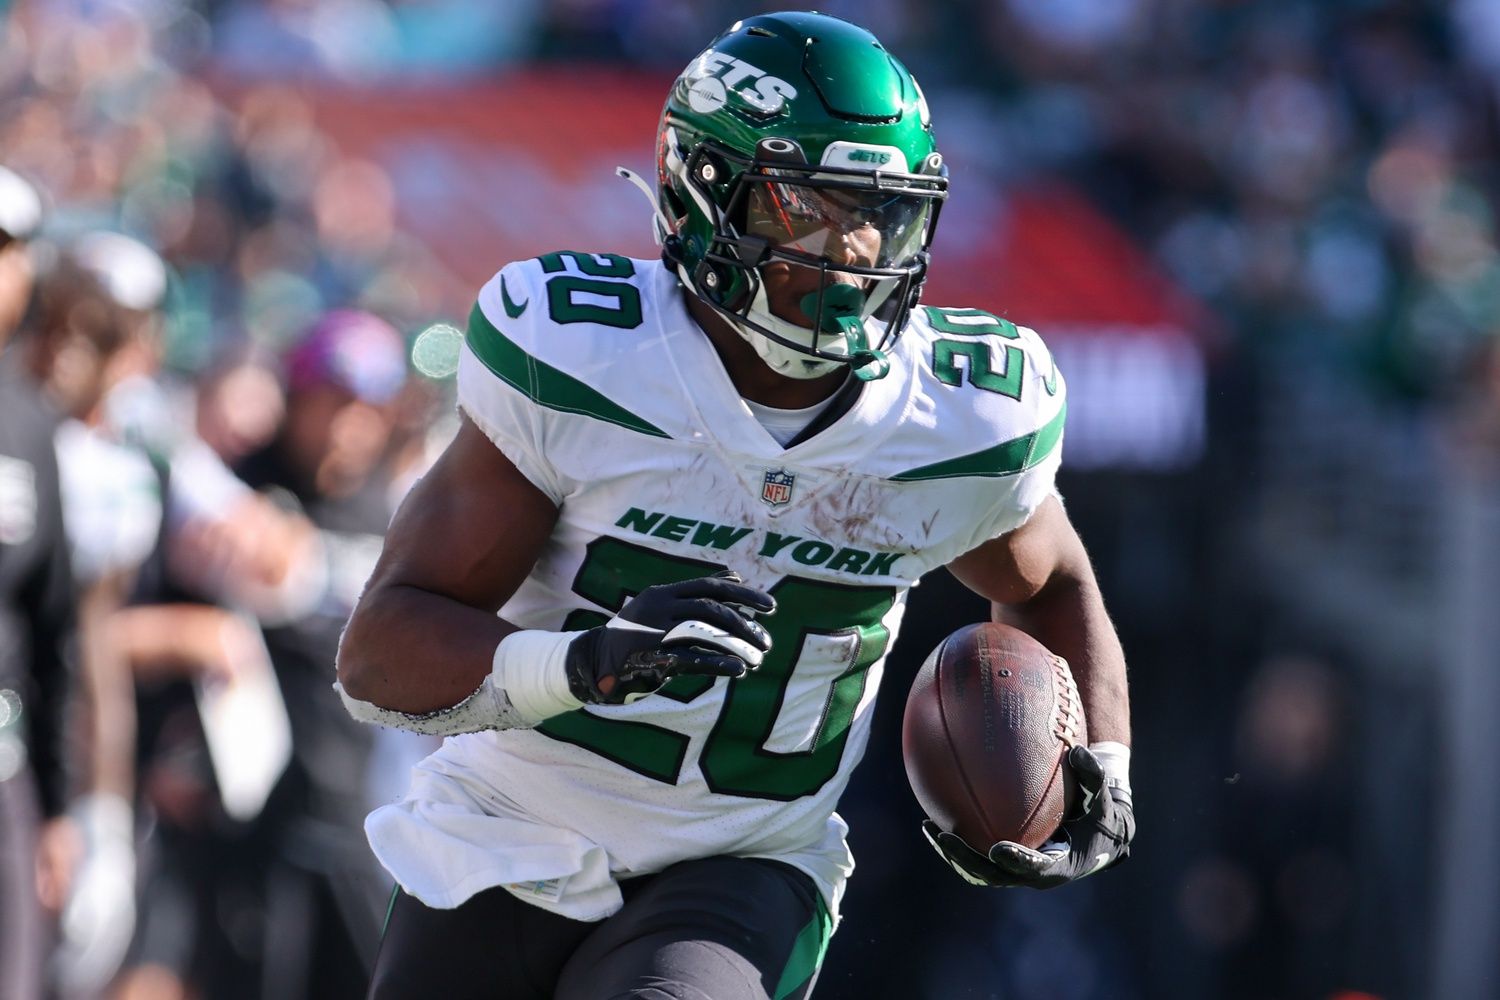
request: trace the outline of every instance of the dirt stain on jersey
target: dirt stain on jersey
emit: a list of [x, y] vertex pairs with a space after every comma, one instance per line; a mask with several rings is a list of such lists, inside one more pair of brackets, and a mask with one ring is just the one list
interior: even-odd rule
[[807, 514], [810, 524], [819, 537], [846, 540], [850, 543], [879, 550], [917, 553], [918, 547], [911, 544], [903, 533], [895, 529], [885, 510], [879, 481], [860, 476], [843, 476], [812, 498]]

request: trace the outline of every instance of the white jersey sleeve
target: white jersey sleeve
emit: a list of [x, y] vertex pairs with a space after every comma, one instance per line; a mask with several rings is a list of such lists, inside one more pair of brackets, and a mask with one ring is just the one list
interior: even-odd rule
[[540, 283], [535, 260], [509, 264], [483, 286], [470, 316], [457, 376], [458, 406], [528, 480], [558, 505], [567, 493], [567, 484], [546, 456], [544, 412], [535, 405], [533, 391], [538, 375], [534, 352], [526, 349], [536, 337], [539, 308], [528, 311], [524, 308], [537, 298]]
[[998, 478], [1000, 485], [990, 509], [977, 523], [972, 547], [1016, 529], [1023, 525], [1047, 497], [1056, 493], [1056, 475], [1061, 463], [1066, 413], [1066, 384], [1041, 337], [1031, 328], [1016, 327], [1017, 337], [1013, 345], [1023, 351], [1028, 363], [1024, 366], [1022, 399], [1031, 430], [1003, 443], [998, 451], [1020, 471]]
[[[893, 478], [903, 483], [966, 480], [984, 484], [964, 506], [969, 526], [966, 539], [957, 546], [960, 553], [1020, 527], [1056, 488], [1055, 479], [1061, 460], [1066, 410], [1066, 385], [1048, 349], [1034, 330], [1017, 326], [983, 310], [925, 307], [917, 310], [903, 341], [919, 372], [909, 427], [930, 427], [929, 433], [909, 438], [925, 452], [926, 463], [900, 470]], [[899, 464], [914, 463], [919, 456], [915, 450]]]

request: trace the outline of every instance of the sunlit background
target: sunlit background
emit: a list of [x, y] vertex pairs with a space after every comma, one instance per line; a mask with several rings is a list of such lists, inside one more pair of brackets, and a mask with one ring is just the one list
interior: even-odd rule
[[[1500, 993], [1500, 560], [1500, 130], [1500, 4], [1492, 0], [832, 0], [821, 7], [871, 28], [922, 81], [952, 178], [924, 301], [990, 310], [1037, 329], [1053, 348], [1071, 389], [1062, 491], [1096, 563], [1132, 667], [1138, 847], [1124, 868], [1057, 893], [982, 892], [959, 883], [921, 841], [898, 750], [906, 679], [943, 634], [986, 611], [944, 575], [918, 587], [890, 667], [870, 750], [844, 804], [858, 865], [818, 988], [819, 998], [1131, 1000], [1482, 1000]], [[651, 176], [656, 120], [674, 73], [735, 18], [786, 5], [656, 0], [13, 0], [0, 51], [0, 163], [36, 181], [50, 204], [39, 252], [99, 228], [126, 233], [158, 251], [169, 271], [157, 357], [95, 424], [178, 473], [202, 442], [232, 468], [284, 430], [286, 355], [328, 311], [355, 308], [385, 319], [404, 341], [405, 384], [367, 393], [378, 461], [359, 475], [392, 504], [453, 430], [451, 373], [476, 288], [505, 262], [560, 249], [654, 255], [647, 202], [612, 171], [618, 163]], [[256, 880], [284, 841], [244, 849], [259, 801], [236, 816], [223, 763], [162, 691], [196, 676], [139, 668], [138, 883], [155, 893], [184, 890], [152, 879], [163, 852], [208, 850], [206, 866], [244, 872], [223, 890], [175, 907], [147, 897], [119, 982], [130, 997], [319, 996], [315, 973], [278, 966], [275, 898]], [[187, 594], [276, 632], [288, 625], [232, 578], [239, 568], [167, 556], [127, 602]], [[364, 807], [400, 794], [417, 742], [381, 739], [334, 758]], [[121, 500], [98, 517], [145, 516], [156, 548], [209, 552], [191, 516], [222, 503], [210, 489], [131, 514]], [[323, 523], [329, 593], [356, 593], [373, 551], [364, 535]], [[272, 634], [267, 641], [288, 703], [300, 697]], [[297, 756], [306, 753], [298, 706], [288, 704]], [[117, 560], [128, 571], [151, 563], [143, 551]]]

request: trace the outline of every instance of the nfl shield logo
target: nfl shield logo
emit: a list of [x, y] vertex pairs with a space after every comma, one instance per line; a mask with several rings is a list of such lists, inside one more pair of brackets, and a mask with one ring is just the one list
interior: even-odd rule
[[761, 495], [762, 500], [773, 507], [785, 504], [790, 500], [792, 488], [796, 477], [782, 469], [768, 471], [765, 473]]

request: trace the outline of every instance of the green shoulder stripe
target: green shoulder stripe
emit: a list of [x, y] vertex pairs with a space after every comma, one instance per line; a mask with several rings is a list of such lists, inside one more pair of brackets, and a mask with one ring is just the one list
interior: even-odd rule
[[1066, 416], [1066, 404], [1053, 419], [1037, 431], [971, 454], [906, 471], [892, 477], [894, 481], [906, 482], [965, 477], [1000, 477], [1018, 473], [1039, 463], [1051, 453], [1061, 438]]
[[478, 358], [498, 377], [542, 406], [560, 411], [588, 416], [654, 437], [670, 438], [669, 434], [637, 415], [625, 409], [573, 377], [529, 355], [492, 324], [477, 303], [469, 318], [467, 342]]

